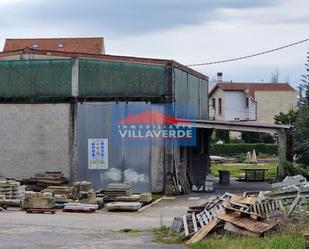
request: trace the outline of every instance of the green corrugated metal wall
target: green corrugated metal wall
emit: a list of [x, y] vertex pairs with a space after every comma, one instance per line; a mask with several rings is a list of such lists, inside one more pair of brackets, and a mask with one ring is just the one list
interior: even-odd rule
[[[174, 73], [175, 103], [180, 105], [180, 109], [176, 107], [176, 113], [177, 117], [181, 118], [204, 119], [208, 119], [208, 81], [204, 80], [190, 74], [182, 70], [175, 68], [173, 73]], [[188, 106], [186, 109], [186, 104]], [[194, 112], [191, 111], [194, 110]]]
[[165, 67], [158, 65], [140, 64], [123, 62], [88, 60], [79, 60], [79, 96], [93, 96], [116, 97], [159, 97], [165, 95], [166, 90], [166, 78]]
[[23, 97], [66, 97], [71, 95], [71, 76], [72, 72], [71, 65], [71, 60], [56, 60], [34, 60], [0, 61], [0, 97], [16, 97], [14, 98]]

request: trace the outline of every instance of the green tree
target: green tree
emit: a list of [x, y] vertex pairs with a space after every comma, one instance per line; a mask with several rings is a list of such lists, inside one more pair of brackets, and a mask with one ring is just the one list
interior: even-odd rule
[[309, 56], [309, 52], [307, 52], [307, 56], [305, 65], [306, 73], [301, 76], [302, 86], [303, 91], [300, 92], [299, 101], [299, 107], [296, 119], [295, 121], [294, 146], [297, 162], [301, 164], [301, 167], [307, 171], [309, 171]]
[[277, 115], [275, 115], [274, 120], [275, 120], [275, 124], [292, 125], [294, 125], [296, 120], [298, 111], [296, 109], [292, 108], [287, 112], [289, 113], [283, 113], [281, 112]]
[[307, 105], [307, 107], [303, 106], [303, 107], [299, 109], [297, 118], [295, 123], [294, 142], [294, 148], [297, 160], [297, 162], [307, 166], [308, 168], [309, 162], [309, 109]]

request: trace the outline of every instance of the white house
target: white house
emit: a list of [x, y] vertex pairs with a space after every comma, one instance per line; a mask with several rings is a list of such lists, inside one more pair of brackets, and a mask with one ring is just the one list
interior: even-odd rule
[[287, 83], [225, 83], [217, 83], [213, 89], [209, 92], [209, 115], [210, 119], [228, 121], [256, 121], [262, 123], [274, 123], [274, 116], [281, 112], [286, 113], [291, 107], [295, 107], [297, 103], [297, 97], [298, 93]]

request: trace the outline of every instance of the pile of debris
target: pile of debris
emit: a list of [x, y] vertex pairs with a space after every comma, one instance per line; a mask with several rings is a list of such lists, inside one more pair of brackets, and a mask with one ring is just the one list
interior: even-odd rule
[[72, 192], [72, 196], [74, 200], [79, 202], [81, 203], [92, 204], [96, 204], [97, 202], [96, 194], [92, 188], [91, 183], [92, 182], [83, 181], [81, 182], [74, 182]]
[[272, 184], [273, 191], [275, 198], [281, 200], [285, 205], [292, 204], [289, 209], [288, 211], [288, 215], [290, 215], [297, 206], [302, 207], [302, 205], [307, 204], [309, 203], [309, 183], [306, 179], [306, 178], [300, 175], [296, 175], [298, 176], [289, 176], [285, 178], [282, 182]]
[[40, 192], [50, 186], [63, 186], [69, 184], [69, 180], [65, 177], [63, 173], [59, 171], [51, 172], [52, 171], [47, 171], [44, 173], [39, 173], [34, 175], [34, 177], [30, 177], [29, 179], [23, 179], [23, 184], [27, 186], [26, 189], [28, 191], [33, 191]]
[[[227, 193], [221, 196], [209, 198], [207, 202], [202, 205], [188, 208], [187, 214], [180, 217], [175, 217], [171, 230], [174, 233], [182, 234], [188, 240], [187, 244], [195, 243], [204, 238], [209, 233], [216, 230], [221, 229], [234, 233], [250, 236], [261, 236], [281, 223], [287, 222], [288, 218], [297, 207], [302, 210], [303, 205], [308, 205], [309, 201], [309, 184], [304, 176], [299, 176], [286, 177], [283, 181], [272, 185], [274, 191], [258, 192], [245, 192], [242, 194], [233, 194]], [[309, 216], [305, 210], [304, 212], [298, 212], [305, 216], [304, 220]]]
[[73, 202], [72, 189], [72, 187], [68, 186], [50, 186], [41, 192], [50, 192], [54, 194], [55, 199], [55, 203], [60, 205], [65, 203], [72, 202]]
[[25, 193], [25, 186], [21, 185], [20, 182], [14, 180], [10, 180], [5, 178], [1, 178], [3, 179], [0, 179], [0, 206], [4, 207], [9, 206], [20, 206], [20, 205]]
[[189, 239], [186, 244], [189, 244], [197, 242], [204, 238], [209, 233], [216, 230], [221, 229], [234, 233], [251, 236], [261, 236], [275, 227], [286, 218], [285, 210], [280, 200], [278, 200], [264, 196], [264, 192], [245, 192], [241, 194], [236, 195], [228, 193], [218, 197], [209, 198], [207, 202], [200, 206], [190, 207], [186, 215], [175, 218], [171, 228], [172, 232], [184, 235], [185, 239]]
[[[84, 182], [75, 182], [72, 187], [66, 186], [50, 186], [41, 192], [27, 191], [25, 195], [22, 206], [27, 212], [38, 213], [55, 213], [55, 208], [63, 208], [63, 212], [94, 212], [101, 205], [97, 205], [97, 201], [96, 195], [91, 186], [90, 182], [82, 181]], [[100, 203], [103, 204], [103, 199]]]

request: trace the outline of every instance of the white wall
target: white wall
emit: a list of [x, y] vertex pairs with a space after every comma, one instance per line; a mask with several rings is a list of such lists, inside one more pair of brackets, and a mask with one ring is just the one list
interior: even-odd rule
[[[222, 89], [218, 88], [217, 88], [215, 92], [209, 97], [209, 119], [221, 120], [225, 120], [224, 117], [225, 112], [224, 107], [224, 92]], [[219, 98], [223, 99], [222, 100], [222, 114], [219, 114]], [[216, 104], [215, 109], [213, 108], [212, 103], [212, 99], [215, 98], [216, 100]]]
[[258, 120], [257, 119], [257, 102], [253, 101], [254, 100], [250, 98], [249, 105], [249, 120], [254, 121]]
[[226, 121], [243, 120], [250, 120], [255, 119], [255, 103], [251, 100], [253, 99], [249, 98], [249, 107], [246, 106], [246, 98], [248, 97], [245, 92], [241, 91], [225, 91], [224, 94], [224, 111], [225, 115], [224, 118]]

